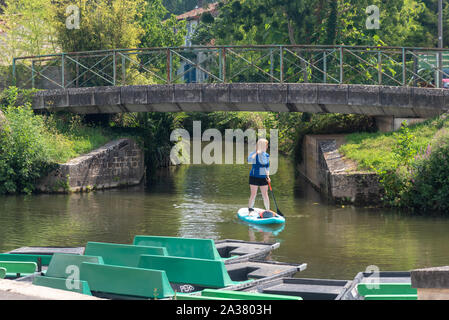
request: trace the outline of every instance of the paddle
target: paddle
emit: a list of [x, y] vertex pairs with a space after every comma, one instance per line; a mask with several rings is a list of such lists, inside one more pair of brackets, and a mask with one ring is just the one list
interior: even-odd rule
[[272, 189], [272, 187], [270, 181], [268, 181], [269, 188], [271, 192], [276, 206], [277, 212], [277, 214], [283, 217], [284, 217], [284, 213], [283, 215], [282, 213], [279, 209], [275, 198], [274, 193]]

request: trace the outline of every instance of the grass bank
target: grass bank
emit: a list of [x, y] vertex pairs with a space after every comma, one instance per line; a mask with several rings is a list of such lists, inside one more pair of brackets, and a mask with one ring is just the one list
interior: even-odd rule
[[[347, 143], [341, 146], [339, 150], [343, 155], [349, 159], [354, 160], [358, 165], [358, 170], [371, 171], [375, 171], [381, 169], [387, 169], [402, 165], [398, 153], [401, 147], [400, 136], [400, 130], [399, 133], [382, 133], [378, 132], [374, 133], [356, 133], [350, 134], [346, 137]], [[449, 120], [439, 117], [427, 120], [425, 122], [409, 126], [408, 131], [410, 135], [410, 149], [415, 155], [419, 152], [425, 152], [434, 139], [437, 132], [441, 130], [449, 130]]]
[[422, 123], [409, 126], [404, 124], [398, 132], [390, 133], [355, 133], [347, 136], [347, 144], [340, 147], [339, 151], [347, 158], [357, 163], [358, 170], [376, 172], [379, 176], [381, 185], [384, 189], [383, 200], [385, 205], [409, 210], [416, 213], [433, 212], [446, 212], [449, 208], [449, 161], [449, 118], [446, 114], [439, 117], [427, 120]]

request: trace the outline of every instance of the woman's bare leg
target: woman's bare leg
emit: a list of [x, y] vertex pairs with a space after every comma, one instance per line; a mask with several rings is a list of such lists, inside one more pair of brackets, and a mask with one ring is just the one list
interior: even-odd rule
[[258, 186], [252, 185], [250, 185], [250, 189], [251, 193], [248, 205], [248, 208], [254, 208], [255, 201], [256, 195], [257, 197]]
[[265, 208], [266, 210], [270, 210], [270, 202], [268, 194], [268, 186], [260, 186], [261, 191]]

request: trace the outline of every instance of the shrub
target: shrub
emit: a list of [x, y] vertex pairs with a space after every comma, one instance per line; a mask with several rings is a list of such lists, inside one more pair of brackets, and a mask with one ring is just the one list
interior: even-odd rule
[[434, 143], [428, 147], [424, 153], [420, 153], [415, 159], [412, 166], [412, 176], [410, 180], [410, 185], [403, 197], [402, 201], [404, 206], [413, 208], [413, 211], [422, 212], [436, 211], [439, 212], [447, 212], [449, 208], [449, 134], [446, 130], [437, 138]]
[[3, 130], [0, 134], [0, 194], [13, 193], [30, 193], [34, 190], [35, 182], [39, 178], [50, 168], [49, 161], [49, 152], [44, 143], [45, 139], [45, 130], [43, 117], [35, 116], [29, 104], [26, 105], [18, 108], [11, 104], [4, 109], [4, 113], [7, 120], [3, 126]]
[[0, 94], [0, 107], [3, 111], [6, 120], [2, 120], [2, 130], [0, 130], [0, 194], [23, 193], [31, 193], [35, 188], [35, 183], [52, 169], [55, 163], [63, 163], [81, 154], [86, 153], [122, 135], [113, 133], [107, 128], [95, 127], [84, 124], [81, 117], [67, 113], [44, 115], [35, 115], [31, 107], [31, 90], [21, 90], [11, 87]]

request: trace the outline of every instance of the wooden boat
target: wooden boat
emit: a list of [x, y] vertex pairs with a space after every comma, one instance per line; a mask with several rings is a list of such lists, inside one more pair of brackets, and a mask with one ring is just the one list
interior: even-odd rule
[[344, 300], [417, 300], [417, 289], [411, 287], [411, 279], [410, 272], [406, 271], [384, 271], [376, 273], [359, 272], [353, 280], [351, 285], [341, 299]]
[[283, 295], [300, 297], [304, 300], [340, 300], [349, 288], [353, 281], [343, 280], [320, 279], [290, 278], [285, 277], [274, 280], [265, 282], [257, 286], [246, 289], [244, 290], [248, 292], [254, 292], [268, 294]]

